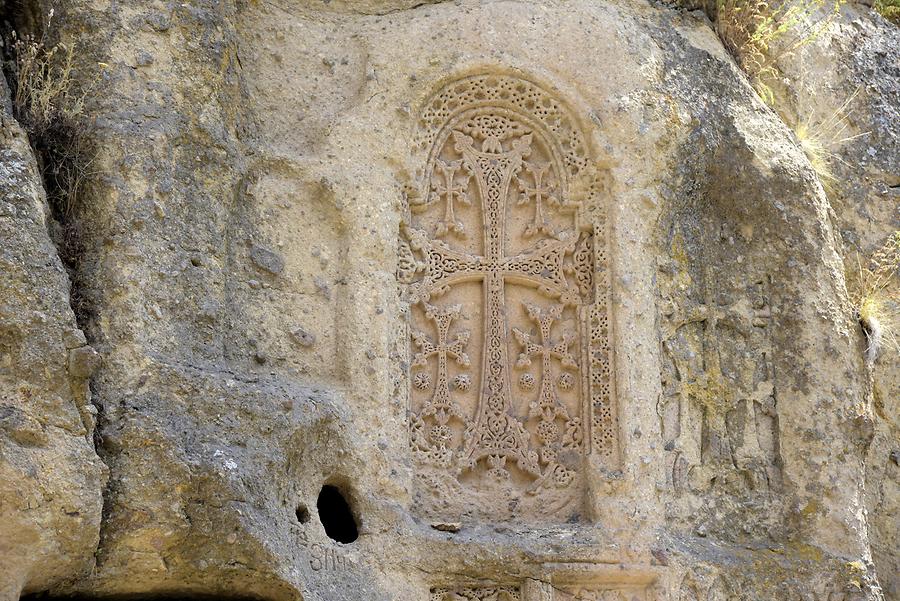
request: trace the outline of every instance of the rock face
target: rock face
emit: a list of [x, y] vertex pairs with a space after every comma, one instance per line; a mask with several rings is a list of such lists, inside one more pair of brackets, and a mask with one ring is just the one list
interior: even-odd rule
[[[782, 100], [789, 120], [801, 120], [821, 129], [829, 129], [828, 121], [840, 123], [824, 139], [826, 150], [835, 154], [830, 162], [832, 177], [825, 182], [851, 273], [858, 270], [858, 255], [863, 262], [892, 234], [900, 229], [900, 172], [897, 168], [900, 157], [900, 67], [891, 57], [900, 43], [900, 29], [870, 14], [862, 7], [847, 6], [836, 25], [784, 65], [793, 91]], [[869, 535], [873, 558], [886, 599], [900, 598], [900, 562], [898, 532], [900, 473], [897, 452], [900, 435], [897, 418], [900, 413], [900, 355], [894, 347], [882, 351], [871, 372], [873, 438], [867, 454], [865, 507], [869, 518]], [[817, 73], [815, 84], [810, 82], [810, 73]]]
[[96, 417], [88, 382], [100, 359], [78, 327], [70, 303], [69, 280], [48, 233], [49, 214], [39, 172], [26, 135], [13, 119], [6, 82], [0, 82], [0, 254], [0, 476], [0, 597], [16, 599], [20, 592], [37, 592], [66, 585], [91, 573], [99, 537], [103, 489], [108, 471], [95, 452], [92, 440]]
[[[78, 338], [64, 273], [47, 236], [37, 172], [15, 123], [5, 117], [3, 135], [16, 143], [3, 156], [5, 271], [1, 298], [4, 399], [2, 481], [33, 485], [30, 502], [19, 484], [2, 490], [0, 544], [13, 549], [7, 597], [33, 591], [86, 595], [214, 595], [280, 600], [571, 600], [880, 599], [897, 594], [897, 357], [885, 353], [872, 367], [848, 297], [844, 266], [854, 245], [867, 254], [898, 225], [896, 102], [900, 78], [889, 54], [898, 32], [868, 9], [850, 6], [816, 51], [787, 63], [784, 106], [797, 114], [804, 94], [839, 107], [835, 90], [863, 85], [853, 128], [871, 133], [843, 146], [837, 182], [827, 190], [783, 119], [758, 98], [702, 14], [652, 5], [596, 2], [290, 2], [286, 1], [97, 2], [35, 3], [39, 15], [54, 10], [56, 39], [81, 49], [77, 78], [102, 83], [88, 101], [98, 172], [76, 214], [83, 246], [75, 264], [85, 340]], [[99, 410], [97, 459], [90, 442], [92, 400]], [[814, 92], [796, 82], [809, 70], [823, 74]], [[23, 318], [22, 306], [41, 306], [42, 319]]]

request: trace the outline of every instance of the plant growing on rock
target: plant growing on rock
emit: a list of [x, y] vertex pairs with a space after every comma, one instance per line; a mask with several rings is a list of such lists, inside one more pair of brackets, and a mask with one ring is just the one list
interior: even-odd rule
[[804, 118], [799, 119], [794, 125], [793, 130], [811, 165], [827, 190], [836, 179], [832, 171], [832, 165], [837, 161], [847, 164], [837, 153], [838, 148], [845, 143], [866, 135], [870, 132], [864, 132], [853, 135], [845, 135], [850, 127], [851, 104], [858, 94], [859, 89], [849, 96], [840, 107], [822, 119], [814, 111]]
[[83, 113], [85, 93], [77, 91], [74, 81], [74, 48], [63, 44], [47, 47], [43, 38], [37, 39], [30, 34], [19, 38], [14, 30], [11, 35], [12, 40], [11, 49], [13, 54], [12, 69], [15, 85], [13, 100], [19, 120], [27, 127], [30, 133], [40, 134], [52, 128], [60, 122], [71, 122]]
[[900, 25], [900, 0], [876, 0], [873, 6], [874, 10], [887, 20], [899, 25]]
[[[48, 200], [55, 217], [66, 226], [65, 240], [59, 241], [63, 257], [71, 256], [74, 234], [69, 222], [73, 210], [77, 205], [87, 179], [97, 172], [91, 168], [95, 161], [96, 151], [89, 137], [84, 107], [86, 97], [93, 85], [85, 87], [80, 84], [85, 78], [79, 77], [76, 68], [76, 49], [71, 45], [47, 43], [46, 33], [37, 36], [29, 34], [19, 36], [14, 30], [4, 42], [9, 55], [7, 70], [11, 80], [13, 107], [16, 118], [27, 132], [40, 163]], [[52, 10], [47, 19], [45, 30], [49, 30], [53, 15]]]
[[715, 27], [720, 39], [750, 79], [763, 100], [772, 105], [775, 99], [771, 84], [780, 78], [779, 60], [813, 41], [827, 29], [838, 14], [842, 0], [813, 0], [716, 0]]
[[855, 317], [859, 322], [867, 339], [866, 359], [869, 364], [873, 364], [882, 348], [887, 347], [900, 351], [897, 338], [897, 332], [900, 327], [900, 231], [895, 231], [865, 264], [857, 254], [856, 271], [848, 274], [848, 287], [851, 302], [855, 312]]

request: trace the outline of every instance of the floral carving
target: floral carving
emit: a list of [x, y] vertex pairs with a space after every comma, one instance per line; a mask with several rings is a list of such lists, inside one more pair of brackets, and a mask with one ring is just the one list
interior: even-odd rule
[[468, 391], [471, 385], [471, 380], [469, 376], [465, 374], [460, 374], [454, 378], [453, 382], [456, 389], [464, 392]]
[[532, 373], [527, 372], [522, 374], [519, 379], [519, 385], [523, 390], [528, 391], [532, 390], [535, 385], [535, 379]]

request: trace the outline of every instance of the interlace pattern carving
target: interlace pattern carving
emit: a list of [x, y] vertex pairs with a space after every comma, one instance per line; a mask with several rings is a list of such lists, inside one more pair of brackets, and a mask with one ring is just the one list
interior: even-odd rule
[[436, 588], [431, 590], [431, 601], [520, 601], [521, 598], [519, 589], [514, 587], [493, 587], [481, 587], [452, 589]]
[[605, 262], [598, 266], [598, 252], [605, 252], [605, 219], [597, 219], [597, 189], [584, 138], [565, 106], [536, 84], [508, 76], [474, 76], [445, 86], [423, 110], [417, 147], [425, 163], [420, 174], [421, 190], [411, 192], [399, 249], [398, 275], [410, 304], [412, 356], [410, 429], [412, 452], [423, 467], [419, 475], [426, 488], [428, 513], [481, 515], [504, 519], [529, 513], [569, 519], [578, 513], [583, 495], [583, 459], [594, 447], [609, 460], [616, 461], [615, 416], [611, 401], [607, 313], [608, 279]]

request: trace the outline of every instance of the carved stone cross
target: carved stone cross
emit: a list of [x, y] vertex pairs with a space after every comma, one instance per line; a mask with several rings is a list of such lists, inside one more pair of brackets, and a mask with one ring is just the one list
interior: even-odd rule
[[469, 339], [469, 332], [458, 333], [454, 341], [448, 344], [447, 339], [451, 323], [459, 314], [461, 307], [456, 305], [443, 309], [426, 304], [426, 316], [435, 323], [437, 336], [435, 341], [430, 340], [423, 332], [413, 332], [413, 339], [420, 351], [416, 354], [412, 362], [412, 366], [425, 366], [429, 357], [438, 356], [437, 379], [431, 401], [422, 409], [422, 416], [435, 415], [439, 424], [445, 425], [451, 415], [465, 419], [457, 404], [452, 401], [449, 388], [448, 363], [448, 356], [453, 358], [459, 365], [469, 366], [469, 356], [464, 352]]
[[465, 466], [473, 469], [481, 459], [487, 459], [493, 475], [504, 478], [506, 460], [514, 461], [519, 468], [537, 477], [541, 475], [537, 452], [530, 449], [529, 436], [522, 423], [510, 411], [510, 385], [505, 316], [505, 288], [507, 279], [539, 288], [543, 293], [558, 298], [565, 304], [575, 304], [578, 292], [568, 285], [564, 271], [564, 257], [574, 251], [575, 237], [542, 241], [535, 250], [514, 256], [504, 256], [506, 202], [510, 185], [531, 150], [532, 135], [526, 134], [513, 141], [511, 149], [504, 151], [496, 141], [485, 142], [479, 151], [470, 136], [453, 131], [455, 150], [461, 154], [464, 167], [475, 176], [484, 217], [484, 254], [479, 256], [455, 251], [439, 240], [430, 240], [421, 232], [410, 232], [411, 245], [425, 255], [424, 278], [416, 287], [423, 300], [447, 292], [455, 283], [481, 279], [484, 298], [484, 360], [482, 364], [482, 386], [475, 418], [467, 428], [462, 459]]
[[[423, 106], [413, 145], [417, 159], [416, 185], [408, 185], [398, 258], [398, 273], [412, 328], [413, 371], [410, 375], [409, 408], [410, 449], [416, 464], [416, 493], [425, 514], [442, 517], [509, 519], [515, 516], [553, 516], [564, 521], [578, 517], [584, 506], [586, 481], [583, 474], [587, 454], [597, 447], [605, 455], [615, 441], [614, 416], [610, 404], [606, 270], [599, 271], [597, 257], [605, 257], [606, 239], [596, 236], [606, 215], [596, 201], [602, 188], [582, 131], [564, 103], [539, 85], [513, 76], [488, 74], [450, 82]], [[474, 374], [467, 372], [456, 353], [471, 354]], [[603, 295], [598, 304], [598, 281]]]
[[524, 236], [530, 236], [540, 233], [549, 235], [553, 233], [544, 215], [543, 202], [559, 204], [558, 198], [553, 195], [553, 189], [545, 185], [545, 176], [550, 167], [549, 163], [538, 165], [528, 165], [526, 169], [533, 181], [532, 187], [520, 179], [519, 188], [522, 196], [518, 204], [524, 204], [532, 200], [535, 206], [534, 218], [532, 223], [525, 228]]
[[553, 322], [560, 318], [562, 307], [558, 305], [545, 309], [529, 304], [527, 310], [530, 317], [538, 324], [540, 342], [534, 341], [531, 335], [513, 327], [513, 333], [523, 349], [516, 363], [520, 367], [530, 365], [532, 355], [541, 357], [542, 373], [541, 386], [538, 403], [532, 405], [531, 416], [540, 416], [543, 421], [550, 421], [561, 415], [568, 419], [568, 411], [558, 402], [552, 366], [552, 360], [556, 357], [564, 368], [577, 369], [577, 364], [568, 349], [574, 339], [568, 331], [564, 333], [562, 339], [554, 343], [551, 340], [551, 331]]
[[435, 185], [434, 194], [445, 200], [445, 213], [443, 221], [439, 222], [436, 234], [440, 236], [450, 231], [458, 235], [464, 235], [465, 231], [463, 223], [456, 218], [454, 206], [457, 201], [466, 205], [470, 204], [467, 193], [468, 178], [463, 182], [457, 182], [457, 173], [460, 168], [462, 161], [453, 161], [447, 162], [438, 160], [436, 164], [440, 173], [440, 181]]
[[[511, 150], [505, 152], [498, 146], [485, 143], [482, 150], [475, 150], [471, 136], [454, 131], [455, 149], [462, 154], [465, 163], [476, 175], [485, 223], [484, 232], [485, 255], [480, 261], [484, 274], [485, 316], [485, 355], [488, 359], [483, 362], [483, 384], [475, 422], [467, 433], [464, 458], [469, 467], [474, 467], [479, 460], [486, 457], [494, 475], [502, 476], [506, 459], [514, 460], [520, 468], [536, 476], [540, 475], [537, 454], [530, 450], [527, 432], [519, 420], [509, 413], [509, 379], [505, 325], [505, 278], [521, 278], [549, 291], [556, 289], [565, 294], [565, 279], [562, 273], [562, 262], [566, 247], [551, 246], [529, 256], [504, 257], [506, 201], [510, 182], [522, 166], [522, 159], [531, 152], [532, 134], [526, 134], [513, 142]], [[544, 274], [547, 265], [551, 268], [549, 278]]]

